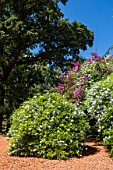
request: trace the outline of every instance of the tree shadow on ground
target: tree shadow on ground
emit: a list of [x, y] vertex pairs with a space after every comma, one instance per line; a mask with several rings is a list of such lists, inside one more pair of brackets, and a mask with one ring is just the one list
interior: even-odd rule
[[95, 147], [90, 146], [86, 145], [85, 144], [85, 149], [83, 151], [82, 156], [85, 157], [83, 156], [88, 156], [98, 153], [96, 152], [100, 152], [98, 151], [100, 150]]
[[95, 147], [99, 144], [98, 143], [97, 140], [95, 138], [91, 138], [86, 141], [89, 143], [93, 143], [93, 145], [91, 146], [87, 144], [85, 144], [85, 147], [82, 154], [84, 156], [82, 157], [87, 156], [93, 155], [100, 151], [101, 150]]
[[105, 146], [101, 144], [102, 140], [101, 138], [97, 139], [94, 137], [90, 137], [92, 138], [88, 138], [85, 144], [85, 147], [82, 153], [83, 158], [84, 156], [88, 156], [96, 154], [96, 153], [101, 151], [102, 150], [96, 147], [99, 146], [103, 146], [104, 147], [104, 151], [107, 153], [108, 153], [109, 157], [113, 159], [113, 155], [110, 155], [110, 152], [111, 146]]

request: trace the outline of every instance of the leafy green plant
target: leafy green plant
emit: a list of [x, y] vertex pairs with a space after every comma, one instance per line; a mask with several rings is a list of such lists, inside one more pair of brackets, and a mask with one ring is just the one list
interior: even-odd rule
[[[104, 136], [102, 144], [106, 146], [107, 146], [108, 150], [109, 148], [110, 154], [113, 158], [113, 120], [111, 122], [111, 126], [109, 128], [105, 129], [103, 134]], [[112, 113], [112, 117], [113, 119], [113, 114]], [[113, 112], [113, 108], [112, 106], [112, 110]]]
[[88, 90], [86, 97], [86, 99], [84, 103], [85, 109], [86, 114], [90, 124], [93, 128], [93, 131], [91, 131], [91, 135], [92, 134], [97, 131], [98, 133], [98, 135], [102, 135], [103, 137], [103, 133], [105, 129], [109, 129], [111, 127], [111, 123], [113, 118], [113, 84], [113, 74], [111, 74], [111, 75], [107, 77], [107, 79], [102, 80], [94, 84], [90, 90]]
[[14, 112], [12, 116], [12, 125], [9, 131], [8, 136], [12, 137], [9, 146], [9, 155], [30, 156], [40, 157], [52, 159], [54, 158], [59, 159], [66, 159], [72, 156], [81, 156], [84, 145], [81, 143], [85, 140], [86, 136], [85, 132], [89, 126], [85, 119], [84, 112], [77, 108], [72, 103], [68, 101], [58, 93], [47, 93], [41, 96], [35, 96], [26, 101], [16, 110]]

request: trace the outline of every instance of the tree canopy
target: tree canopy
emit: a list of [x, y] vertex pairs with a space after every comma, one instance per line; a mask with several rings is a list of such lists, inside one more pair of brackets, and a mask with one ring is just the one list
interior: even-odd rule
[[[74, 21], [71, 24], [68, 19], [64, 19], [64, 15], [59, 7], [59, 2], [66, 5], [67, 0], [37, 0], [39, 1], [33, 0], [1, 0], [0, 3], [0, 104], [2, 105], [4, 104], [5, 88], [5, 83], [7, 80], [12, 69], [16, 66], [23, 65], [27, 65], [36, 63], [36, 61], [40, 61], [46, 64], [53, 64], [57, 66], [63, 67], [71, 61], [67, 56], [72, 56], [72, 61], [79, 54], [80, 50], [86, 50], [88, 45], [91, 47], [93, 45], [94, 35], [92, 31], [88, 30], [84, 24]], [[3, 115], [0, 111], [0, 119], [2, 120]]]
[[[87, 50], [87, 45], [92, 46], [94, 37], [92, 32], [84, 25], [75, 21], [74, 20], [71, 24], [67, 19], [63, 19], [63, 14], [60, 9], [58, 5], [58, 1], [52, 0], [37, 0], [39, 1], [31, 0], [2, 0], [0, 3], [0, 46], [1, 50], [0, 63], [1, 68], [0, 69], [6, 78], [8, 74], [12, 68], [15, 64], [19, 65], [20, 64], [26, 63], [28, 64], [37, 60], [42, 60], [50, 64], [54, 62], [55, 65], [63, 65], [67, 59], [67, 56], [70, 55], [75, 58], [79, 53], [80, 50]], [[59, 1], [66, 4], [66, 0]], [[31, 50], [35, 50], [35, 54], [32, 53]]]

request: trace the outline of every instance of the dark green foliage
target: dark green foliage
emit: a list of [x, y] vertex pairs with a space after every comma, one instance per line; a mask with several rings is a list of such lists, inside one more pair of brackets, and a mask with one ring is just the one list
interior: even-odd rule
[[[25, 69], [38, 61], [41, 61], [44, 66], [48, 64], [53, 68], [60, 66], [63, 70], [63, 67], [69, 65], [71, 62], [68, 56], [72, 55], [72, 60], [78, 56], [80, 50], [86, 50], [88, 46], [92, 46], [93, 44], [94, 34], [84, 25], [75, 21], [69, 23], [68, 19], [63, 19], [63, 14], [59, 7], [59, 2], [66, 4], [67, 0], [35, 0], [15, 0], [17, 1], [11, 0], [0, 0], [0, 132], [2, 132], [3, 113], [1, 109], [4, 107], [6, 91], [7, 82], [10, 74], [14, 75], [10, 72], [15, 70], [15, 67], [21, 66], [25, 66]], [[25, 88], [24, 84], [20, 83], [22, 89]], [[24, 71], [22, 67], [23, 73], [21, 71], [22, 79], [23, 77]], [[21, 90], [17, 94], [21, 96]], [[13, 81], [14, 84], [11, 87], [16, 86], [15, 82]], [[25, 96], [25, 90], [24, 93]]]
[[27, 101], [26, 101], [13, 113], [12, 118], [12, 125], [9, 132], [8, 136], [11, 136], [12, 138], [9, 145], [9, 155], [27, 156], [31, 156], [47, 158], [51, 159], [55, 158], [56, 159], [66, 159], [73, 156], [81, 156], [83, 148], [84, 148], [81, 143], [85, 140], [85, 131], [87, 130], [88, 126], [84, 116], [84, 112], [77, 108], [70, 102], [69, 102], [57, 93], [46, 93], [45, 95], [35, 96]]
[[59, 79], [55, 76], [59, 74], [59, 72], [60, 71], [56, 70], [51, 71], [47, 66], [43, 66], [42, 63], [36, 62], [38, 63], [27, 66], [25, 65], [19, 66], [15, 66], [12, 70], [9, 76], [5, 86], [5, 100], [3, 110], [4, 117], [3, 122], [3, 131], [8, 131], [8, 129], [10, 125], [10, 120], [9, 122], [10, 115], [15, 108], [18, 108], [21, 103], [29, 97], [33, 97], [34, 94], [41, 93], [41, 94], [45, 92], [47, 90], [49, 90], [59, 83]]
[[18, 107], [20, 103], [21, 103], [29, 97], [33, 97], [34, 93], [42, 93], [46, 90], [50, 90], [53, 87], [57, 85], [59, 80], [56, 76], [59, 74], [58, 70], [55, 70], [51, 71], [48, 66], [43, 66], [43, 64], [39, 62], [37, 62], [37, 63], [26, 66], [26, 65], [19, 66], [15, 66], [12, 70], [10, 74], [6, 83], [6, 97], [7, 103], [10, 102], [12, 103], [13, 108], [14, 108]]
[[[12, 1], [6, 0], [0, 3], [0, 35], [1, 33], [0, 39], [1, 55], [0, 62], [1, 66], [0, 70], [7, 75], [14, 66], [15, 64], [19, 65], [25, 63], [23, 64], [28, 64], [40, 60], [51, 64], [52, 62], [56, 65], [63, 65], [68, 60], [67, 56], [72, 54], [72, 57], [77, 56], [81, 50], [86, 50], [87, 46], [92, 46], [94, 37], [93, 32], [87, 29], [87, 28], [84, 24], [73, 21], [71, 24], [67, 19], [63, 19], [63, 14], [60, 9], [58, 5], [58, 1], [52, 0], [45, 1], [39, 0], [38, 1], [32, 0], [28, 0], [24, 1], [22, 0]], [[35, 54], [30, 51], [35, 49]], [[66, 1], [61, 2], [65, 4]], [[7, 72], [6, 70], [7, 67]]]

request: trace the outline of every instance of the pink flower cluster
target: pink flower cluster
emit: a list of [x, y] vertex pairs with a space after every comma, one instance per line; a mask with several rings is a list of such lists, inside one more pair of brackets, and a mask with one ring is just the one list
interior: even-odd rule
[[72, 70], [76, 72], [80, 69], [80, 63], [79, 62], [75, 62], [74, 65], [73, 69]]
[[99, 56], [98, 55], [96, 52], [92, 52], [91, 55], [92, 55], [92, 59], [96, 60], [94, 59], [98, 60], [101, 60], [101, 57]]
[[56, 87], [58, 88], [58, 93], [62, 92], [61, 91], [62, 86], [64, 86], [64, 84], [62, 84]]
[[[74, 63], [74, 68], [73, 66], [72, 71], [66, 71], [62, 76], [62, 84], [58, 86], [57, 85], [57, 89], [58, 93], [60, 93], [67, 96], [67, 99], [71, 100], [73, 102], [78, 103], [84, 99], [86, 89], [90, 87], [90, 83], [94, 82], [102, 78], [102, 76], [109, 74], [113, 71], [112, 68], [108, 67], [108, 66], [104, 58], [100, 57], [96, 52], [92, 52], [94, 53], [91, 53], [92, 57], [91, 59], [87, 59], [85, 63], [82, 64], [79, 62], [78, 61]], [[94, 63], [95, 65], [93, 70], [91, 69], [93, 65], [91, 64]], [[90, 68], [90, 73], [88, 70], [88, 73], [86, 74], [88, 68], [89, 71]], [[89, 81], [91, 80], [91, 77], [93, 81]], [[112, 58], [113, 60], [113, 57]], [[96, 75], [98, 76], [95, 76]]]
[[80, 78], [81, 81], [85, 81], [89, 78], [88, 77], [86, 74], [85, 76]]

